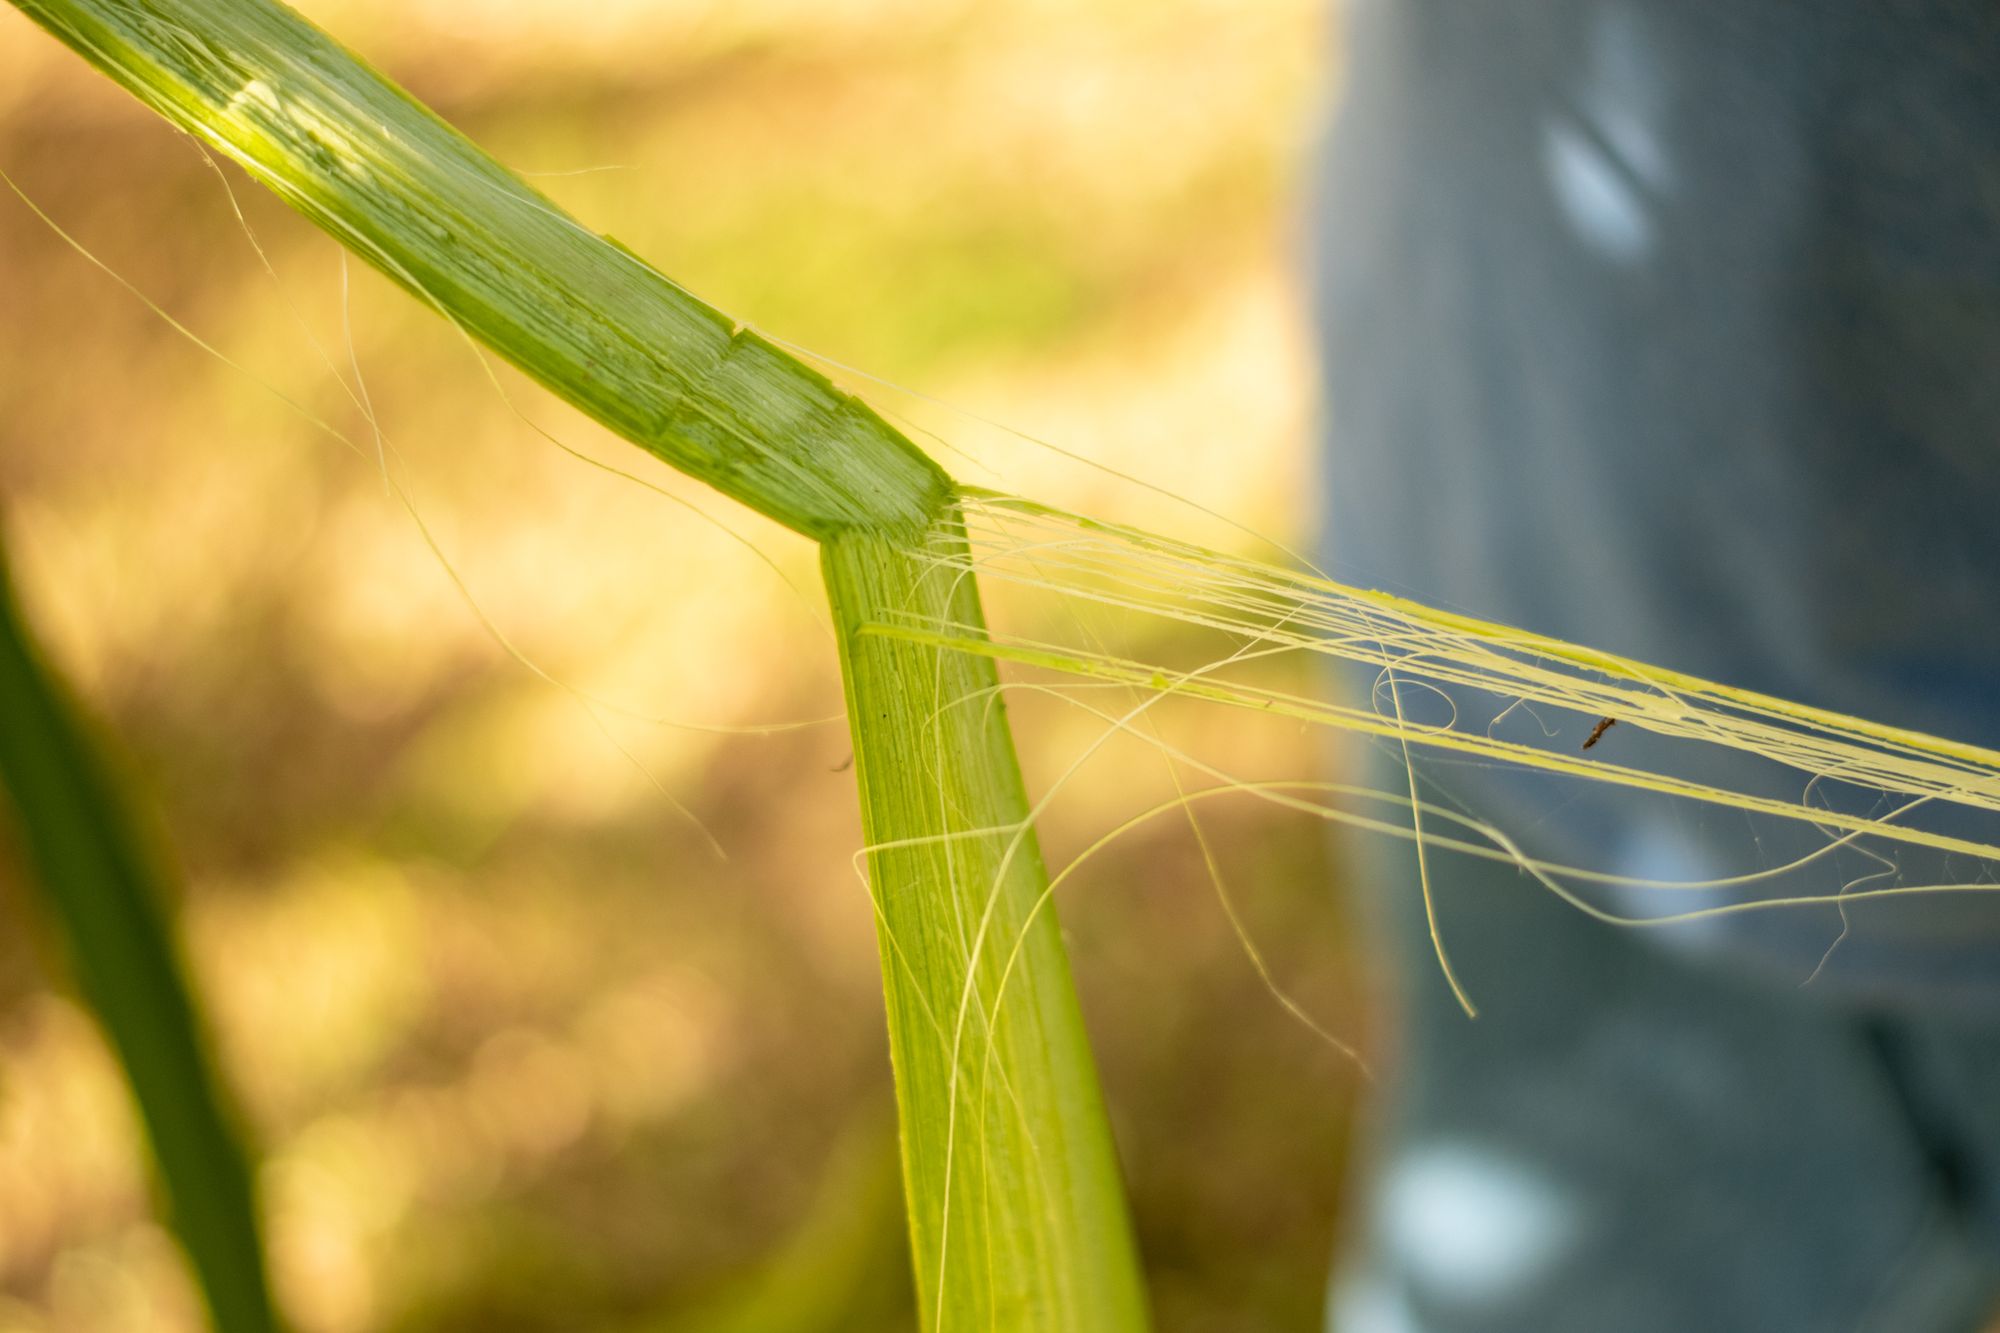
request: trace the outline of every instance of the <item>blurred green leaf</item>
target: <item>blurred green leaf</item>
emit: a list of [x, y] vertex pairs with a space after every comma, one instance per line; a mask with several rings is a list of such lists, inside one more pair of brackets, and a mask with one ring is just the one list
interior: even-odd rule
[[177, 1229], [207, 1296], [216, 1326], [225, 1333], [269, 1333], [279, 1327], [266, 1281], [249, 1161], [213, 1070], [167, 918], [158, 866], [79, 716], [37, 653], [14, 598], [4, 555], [0, 551], [0, 779], [29, 870], [63, 942], [75, 977], [125, 1067], [152, 1145], [173, 1226]]

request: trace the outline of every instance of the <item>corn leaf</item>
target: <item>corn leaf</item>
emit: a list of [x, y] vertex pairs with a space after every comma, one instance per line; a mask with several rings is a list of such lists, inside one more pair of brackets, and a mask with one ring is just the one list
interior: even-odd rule
[[984, 624], [971, 580], [936, 574], [934, 543], [960, 544], [953, 487], [944, 472], [866, 407], [787, 354], [700, 302], [614, 242], [591, 233], [297, 14], [266, 0], [217, 0], [199, 5], [125, 0], [14, 0], [20, 9], [171, 122], [232, 158], [283, 199], [468, 333], [639, 446], [822, 544], [824, 574], [836, 610], [882, 950], [914, 1264], [927, 1329], [1113, 1333], [1145, 1327], [1143, 1294], [1107, 1121], [1071, 983], [990, 659], [872, 634], [879, 619], [925, 607], [962, 625]]

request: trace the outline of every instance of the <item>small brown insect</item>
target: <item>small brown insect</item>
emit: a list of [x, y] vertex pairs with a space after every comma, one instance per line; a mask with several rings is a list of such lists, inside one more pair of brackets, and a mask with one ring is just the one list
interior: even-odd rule
[[1581, 749], [1586, 751], [1595, 746], [1609, 728], [1615, 725], [1617, 720], [1613, 717], [1604, 717], [1597, 722], [1587, 738], [1583, 743]]
[[830, 771], [834, 773], [839, 773], [844, 772], [851, 767], [854, 761], [854, 757], [852, 752], [838, 765]]

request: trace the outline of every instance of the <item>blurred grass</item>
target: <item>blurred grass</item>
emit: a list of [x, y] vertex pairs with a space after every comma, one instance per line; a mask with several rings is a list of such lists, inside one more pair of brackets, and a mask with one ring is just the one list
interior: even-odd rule
[[[0, 495], [29, 606], [66, 671], [123, 735], [189, 869], [185, 923], [228, 1066], [263, 1143], [277, 1283], [303, 1330], [681, 1328], [812, 1251], [880, 1252], [814, 1220], [887, 1089], [871, 912], [848, 863], [860, 838], [838, 725], [758, 739], [616, 723], [624, 743], [729, 851], [724, 863], [574, 706], [494, 647], [363, 460], [313, 436], [266, 394], [181, 341], [12, 203], [0, 207]], [[1077, 448], [1283, 536], [1301, 530], [1307, 394], [1288, 226], [1325, 43], [1312, 3], [846, 4], [379, 4], [305, 6], [512, 164], [530, 171], [621, 168], [537, 182], [715, 302], [767, 330]], [[1184, 827], [1164, 819], [1123, 840], [1066, 888], [1065, 923], [1112, 1103], [1162, 1330], [1316, 1327], [1354, 1073], [1277, 1012], [1223, 922]], [[435, 316], [358, 271], [350, 304], [355, 356], [437, 536], [487, 612], [540, 664], [584, 690], [705, 723], [759, 723], [838, 711], [832, 644], [809, 610], [762, 565], [703, 521], [558, 455], [523, 426]], [[238, 196], [286, 285], [280, 297], [245, 244], [216, 178], [189, 148], [10, 12], [0, 10], [0, 164], [111, 265], [271, 382], [367, 438], [289, 310], [346, 366], [339, 269], [331, 246], [238, 179]], [[101, 1042], [30, 948], [18, 886], [0, 880], [0, 1331], [193, 1329], [190, 1285], [146, 1211], [134, 1129]], [[1340, 1031], [1360, 1027], [1318, 834], [1245, 803], [1206, 816], [1275, 972]], [[1165, 789], [1155, 760], [1114, 744], [1063, 793], [1045, 823], [1054, 866]], [[1011, 485], [1062, 503], [1156, 521], [1101, 479], [958, 418], [948, 425]], [[1189, 712], [1168, 725], [1244, 773], [1310, 768], [1313, 737]], [[1087, 718], [1024, 698], [1015, 713], [1032, 784], [1047, 784], [1097, 732]], [[643, 475], [723, 516], [811, 588], [811, 549], [656, 468]], [[602, 435], [502, 371], [514, 399], [574, 445], [622, 461]], [[711, 576], [690, 588], [668, 572], [691, 561]]]
[[197, 1003], [190, 994], [176, 936], [169, 928], [167, 862], [145, 832], [101, 747], [48, 667], [16, 607], [7, 560], [0, 549], [0, 820], [16, 845], [21, 876], [40, 890], [33, 895], [40, 921], [59, 942], [67, 976], [82, 991], [125, 1069], [161, 1182], [165, 1214], [198, 1275], [209, 1315], [223, 1333], [275, 1333], [278, 1323], [269, 1288], [252, 1181], [252, 1157], [216, 1077]]

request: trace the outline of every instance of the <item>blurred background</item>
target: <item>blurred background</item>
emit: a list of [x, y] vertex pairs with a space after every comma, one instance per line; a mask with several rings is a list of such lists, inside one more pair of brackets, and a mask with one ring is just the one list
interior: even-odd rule
[[[220, 177], [192, 146], [9, 9], [0, 8], [0, 167], [89, 251], [241, 366], [231, 369], [174, 331], [10, 196], [0, 197], [0, 518], [29, 612], [55, 661], [108, 727], [182, 877], [179, 918], [222, 1061], [265, 1156], [260, 1177], [279, 1292], [301, 1330], [794, 1330], [910, 1327], [875, 944], [835, 665], [809, 547], [606, 436], [503, 367], [485, 368], [450, 329], [225, 166]], [[1335, 49], [1317, 0], [767, 1], [575, 4], [553, 0], [310, 0], [302, 9], [568, 207], [739, 319], [945, 404], [848, 377], [966, 479], [1239, 550], [1246, 533], [987, 423], [1001, 422], [1288, 543], [1309, 532], [1311, 392], [1299, 261], [1302, 165], [1333, 90]], [[1229, 923], [1184, 818], [1126, 833], [1066, 881], [1060, 905], [1117, 1132], [1161, 1330], [1318, 1328], [1358, 1069], [1280, 1008]], [[150, 1216], [147, 1176], [122, 1082], [0, 840], [0, 1333], [197, 1329], [200, 1305], [172, 1242]], [[1245, 799], [1202, 807], [1230, 891], [1278, 986], [1343, 1039], [1368, 1037], [1321, 827]], [[1055, 867], [1172, 790], [1157, 755], [1111, 744], [1062, 785], [1042, 828]], [[1311, 774], [1322, 735], [1198, 710], [1163, 720], [1175, 739], [1242, 776]], [[1014, 713], [1031, 789], [1045, 791], [1104, 728], [1061, 702], [1023, 698]], [[369, 427], [346, 393], [351, 354], [442, 558], [382, 480]], [[555, 449], [529, 422], [669, 493], [596, 470]], [[998, 622], [1032, 628], [1035, 600], [996, 595]], [[519, 658], [575, 689], [660, 721], [589, 708]], [[316, 431], [273, 390], [341, 428], [356, 449]]]

